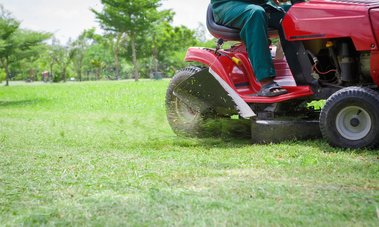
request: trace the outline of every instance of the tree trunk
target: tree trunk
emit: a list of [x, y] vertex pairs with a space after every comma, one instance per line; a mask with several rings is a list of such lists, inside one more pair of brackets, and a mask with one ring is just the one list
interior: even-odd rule
[[118, 52], [116, 55], [116, 52], [114, 58], [115, 56], [115, 79], [118, 80], [120, 79], [120, 65], [118, 56]]
[[6, 78], [6, 82], [5, 86], [9, 86], [9, 78], [10, 80], [9, 75], [8, 60], [5, 60], [5, 66]]
[[77, 76], [80, 82], [82, 82], [82, 72], [83, 62], [83, 58], [81, 58], [78, 60], [77, 71]]
[[77, 74], [78, 76], [79, 81], [82, 82], [82, 74], [81, 70], [78, 70]]
[[97, 68], [96, 71], [96, 80], [99, 80], [100, 78], [100, 72], [101, 68]]
[[36, 80], [35, 71], [34, 69], [29, 69], [29, 73], [28, 71], [29, 75], [29, 78], [31, 82], [34, 82]]
[[131, 37], [132, 53], [133, 70], [133, 76], [135, 79], [135, 81], [138, 81], [139, 79], [139, 71], [137, 59], [137, 55], [136, 44], [135, 36], [134, 35]]
[[158, 64], [159, 66], [158, 57], [158, 50], [156, 42], [155, 36], [154, 34], [153, 41], [154, 45], [152, 49], [153, 65], [153, 73], [157, 73], [158, 71], [158, 67], [159, 69]]
[[47, 79], [50, 83], [51, 81], [52, 83], [54, 75], [53, 70], [54, 63], [50, 63], [49, 66], [50, 66], [50, 70], [49, 75]]
[[67, 81], [66, 74], [66, 67], [64, 67], [62, 71], [62, 77], [64, 78], [62, 78], [65, 83]]
[[114, 68], [115, 66], [115, 79], [118, 80], [120, 79], [120, 70], [119, 53], [119, 48], [122, 37], [122, 33], [118, 35], [117, 38], [116, 42], [113, 48], [115, 63]]
[[158, 51], [157, 47], [154, 47], [153, 50], [153, 65], [154, 69], [153, 67], [155, 73], [159, 72], [158, 71], [159, 66], [158, 55]]

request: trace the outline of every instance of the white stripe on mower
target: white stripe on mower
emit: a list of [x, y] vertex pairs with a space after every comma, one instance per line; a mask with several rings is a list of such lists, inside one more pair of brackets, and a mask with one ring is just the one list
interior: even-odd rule
[[232, 88], [215, 72], [210, 68], [209, 71], [213, 76], [220, 84], [225, 90], [232, 99], [236, 105], [236, 108], [239, 112], [240, 116], [246, 119], [250, 118], [251, 117], [255, 117], [256, 115], [247, 103], [238, 95], [236, 91]]

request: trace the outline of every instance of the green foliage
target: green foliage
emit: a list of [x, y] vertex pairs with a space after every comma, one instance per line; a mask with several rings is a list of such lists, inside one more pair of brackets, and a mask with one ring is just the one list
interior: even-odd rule
[[82, 75], [83, 74], [84, 60], [86, 53], [86, 52], [90, 45], [90, 37], [92, 37], [95, 31], [95, 29], [91, 29], [87, 30], [84, 30], [79, 36], [72, 44], [72, 59], [73, 67], [76, 73], [78, 81], [82, 81], [83, 80]]
[[53, 81], [55, 82], [62, 81], [60, 80], [66, 81], [68, 77], [69, 66], [72, 61], [74, 57], [75, 52], [75, 48], [74, 50], [71, 40], [67, 45], [61, 45], [59, 41], [55, 39], [54, 38], [52, 44], [50, 47], [50, 54], [51, 58], [50, 61], [55, 65], [54, 70], [55, 68], [55, 72], [53, 74]]
[[16, 19], [12, 18], [10, 12], [6, 11], [3, 7], [4, 6], [0, 5], [0, 59], [1, 67], [3, 67], [7, 74], [9, 73], [8, 69], [9, 65], [9, 58], [10, 58], [17, 47], [15, 41], [15, 34], [19, 28], [19, 23]]
[[[216, 46], [216, 42], [218, 41], [214, 38], [210, 40], [206, 40], [205, 42], [198, 42], [197, 45], [202, 47], [211, 48], [215, 48]], [[224, 46], [224, 48], [228, 48], [229, 44], [230, 45], [233, 45], [233, 42], [229, 42], [224, 45], [228, 45], [228, 46]]]
[[309, 103], [308, 102], [308, 107], [311, 108], [315, 109], [316, 110], [321, 110], [324, 106], [326, 102], [326, 100], [320, 100], [316, 101], [313, 101]]
[[1, 6], [0, 9], [0, 61], [1, 65], [6, 73], [7, 85], [10, 73], [9, 68], [13, 64], [19, 64], [21, 60], [29, 58], [32, 62], [36, 57], [41, 49], [42, 42], [51, 37], [51, 35], [47, 33], [43, 33], [26, 30], [19, 28], [19, 22], [11, 16], [12, 15]]
[[101, 2], [105, 5], [102, 11], [92, 10], [99, 20], [101, 26], [106, 30], [106, 34], [98, 34], [94, 28], [86, 29], [75, 39], [63, 44], [55, 37], [46, 42], [51, 36], [50, 34], [31, 31], [19, 28], [20, 22], [12, 17], [11, 13], [1, 7], [0, 22], [0, 66], [12, 80], [25, 80], [32, 81], [42, 79], [42, 72], [48, 72], [50, 76], [48, 80], [56, 82], [65, 81], [69, 78], [74, 77], [79, 81], [88, 80], [112, 80], [143, 77], [148, 78], [154, 73], [161, 73], [168, 77], [174, 76], [175, 71], [188, 65], [183, 60], [188, 47], [195, 46], [214, 47], [214, 41], [205, 40], [205, 27], [201, 24], [197, 30], [192, 30], [184, 26], [172, 26], [174, 12], [170, 10], [159, 10], [160, 0], [141, 1], [105, 0]]
[[161, 14], [158, 10], [160, 0], [101, 0], [104, 7], [102, 12], [92, 10], [100, 21], [103, 28], [112, 31], [119, 33], [118, 36], [126, 35], [130, 39], [130, 43], [132, 50], [132, 60], [134, 67], [134, 77], [137, 81], [139, 77], [138, 68], [138, 55], [136, 43], [139, 36], [143, 36], [150, 28], [152, 23], [167, 14]]
[[96, 79], [100, 79], [103, 71], [106, 67], [106, 66], [110, 66], [113, 65], [113, 59], [111, 50], [107, 47], [105, 45], [103, 41], [98, 40], [88, 47], [86, 54], [84, 58], [84, 69], [87, 73], [88, 77], [90, 73], [94, 75]]
[[171, 25], [169, 20], [163, 20], [155, 24], [149, 32], [147, 38], [141, 36], [138, 40], [139, 51], [144, 58], [145, 66], [145, 74], [149, 75], [150, 72], [163, 72], [167, 75], [172, 75], [176, 70], [185, 66], [185, 62], [183, 60], [188, 47], [196, 45], [197, 41], [196, 42], [195, 32], [183, 26], [175, 27]]
[[[378, 162], [379, 150], [343, 150], [330, 147], [323, 141], [286, 141], [279, 144], [258, 145], [250, 144], [248, 139], [238, 139], [225, 132], [226, 140], [215, 138], [196, 139], [177, 137], [171, 130], [166, 120], [164, 101], [168, 80], [155, 81], [143, 80], [138, 83], [122, 82], [93, 82], [38, 85], [19, 85], [0, 89], [0, 222], [2, 226], [378, 226], [377, 210], [379, 206], [379, 167]], [[212, 122], [223, 129], [230, 128], [221, 122]]]
[[5, 54], [6, 50], [7, 49], [9, 45], [6, 41], [18, 30], [20, 23], [16, 19], [12, 17], [11, 13], [5, 9], [1, 4], [0, 7], [0, 40], [1, 38], [0, 46], [1, 54]]
[[101, 0], [104, 7], [102, 12], [97, 11], [92, 9], [92, 10], [100, 21], [102, 26], [105, 30], [109, 30], [127, 34], [132, 36], [137, 35], [144, 31], [148, 30], [151, 23], [159, 18], [159, 14], [157, 10], [159, 6], [159, 0]]

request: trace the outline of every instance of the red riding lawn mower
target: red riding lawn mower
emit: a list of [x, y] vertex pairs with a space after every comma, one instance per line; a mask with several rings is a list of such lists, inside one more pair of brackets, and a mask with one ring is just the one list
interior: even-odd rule
[[[188, 50], [185, 60], [195, 65], [178, 71], [170, 83], [166, 97], [167, 118], [172, 128], [177, 134], [196, 135], [207, 119], [226, 118], [251, 119], [251, 136], [254, 143], [267, 143], [293, 139], [301, 139], [322, 136], [333, 146], [345, 148], [375, 148], [379, 142], [379, 0], [304, 0], [292, 2], [292, 6], [282, 21], [282, 31], [273, 31], [269, 28], [270, 37], [279, 36], [287, 41], [291, 47], [272, 46], [272, 55], [277, 75], [275, 81], [289, 92], [286, 94], [274, 97], [261, 97], [256, 95], [262, 86], [256, 80], [244, 44], [240, 41], [239, 30], [214, 23], [212, 8], [208, 7], [207, 26], [211, 34], [219, 39], [215, 49], [193, 47]], [[237, 41], [227, 49], [221, 49], [223, 41]], [[311, 103], [324, 104], [318, 109]]]

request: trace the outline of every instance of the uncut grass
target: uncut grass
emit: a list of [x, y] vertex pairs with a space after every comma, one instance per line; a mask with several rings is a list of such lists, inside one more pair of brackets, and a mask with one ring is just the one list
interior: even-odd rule
[[[217, 124], [216, 129], [222, 129], [217, 138], [204, 138], [200, 139], [177, 137], [170, 129], [165, 117], [164, 96], [168, 81], [142, 81], [137, 83], [131, 82], [101, 82], [66, 84], [52, 84], [39, 86], [27, 85], [0, 87], [0, 224], [5, 225], [167, 225], [290, 225], [316, 226], [335, 225], [352, 225], [377, 226], [379, 220], [376, 213], [379, 206], [379, 150], [342, 150], [331, 148], [322, 141], [290, 141], [279, 144], [261, 145], [251, 145], [242, 129], [227, 132], [230, 128]], [[245, 135], [239, 138], [235, 132]]]

